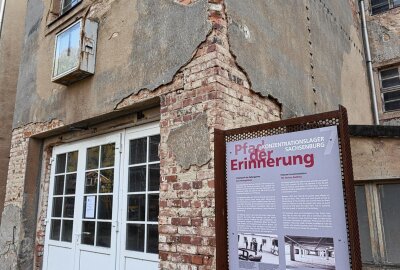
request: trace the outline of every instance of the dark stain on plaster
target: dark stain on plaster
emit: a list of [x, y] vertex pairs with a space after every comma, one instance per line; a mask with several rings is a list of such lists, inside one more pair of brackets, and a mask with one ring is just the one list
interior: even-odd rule
[[196, 119], [177, 128], [171, 131], [167, 140], [167, 144], [174, 154], [176, 158], [176, 162], [185, 169], [189, 169], [191, 165], [202, 166], [209, 162], [211, 155], [207, 119], [206, 114], [202, 114], [196, 118]]
[[[274, 0], [267, 1], [263, 0], [244, 1], [238, 0], [226, 0], [226, 9], [229, 20], [228, 35], [232, 53], [235, 57], [238, 65], [246, 72], [253, 90], [265, 96], [271, 95], [280, 101], [283, 105], [283, 117], [287, 118], [300, 115], [310, 114], [320, 111], [336, 109], [341, 100], [341, 75], [344, 55], [350, 51], [352, 43], [349, 39], [350, 27], [353, 22], [353, 14], [349, 1], [343, 1], [300, 1], [290, 2]], [[310, 49], [313, 54], [312, 62], [310, 60]]]

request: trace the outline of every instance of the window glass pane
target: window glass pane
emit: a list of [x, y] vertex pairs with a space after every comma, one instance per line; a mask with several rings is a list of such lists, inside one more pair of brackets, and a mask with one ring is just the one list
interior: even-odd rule
[[400, 110], [400, 101], [394, 101], [392, 102], [387, 102], [384, 104], [385, 108], [385, 111]]
[[149, 165], [149, 185], [148, 190], [151, 191], [159, 191], [160, 183], [160, 164], [151, 164], [153, 165]]
[[98, 219], [107, 219], [111, 220], [112, 216], [112, 210], [113, 200], [113, 196], [111, 195], [105, 195], [103, 196], [99, 196], [98, 198], [99, 202], [98, 209]]
[[91, 171], [93, 172], [88, 172], [86, 173], [85, 186], [85, 192], [86, 194], [93, 193], [97, 193], [98, 179], [98, 172], [96, 171]]
[[396, 66], [396, 68], [385, 70], [380, 72], [381, 74], [381, 76], [382, 80], [383, 80], [394, 77], [399, 76], [398, 68]]
[[115, 143], [101, 146], [101, 166], [102, 168], [106, 167], [110, 167], [114, 166], [115, 152]]
[[93, 169], [97, 169], [99, 166], [99, 147], [95, 147], [87, 149], [86, 167], [87, 170]]
[[372, 12], [374, 14], [385, 11], [389, 9], [389, 0], [371, 0]]
[[56, 49], [56, 54], [54, 76], [56, 76], [68, 71], [78, 66], [79, 60], [80, 33], [80, 23], [78, 23], [73, 26], [57, 36]]
[[155, 161], [159, 161], [158, 151], [158, 147], [160, 142], [160, 135], [154, 135], [156, 136], [152, 136], [148, 139], [150, 139], [149, 144], [149, 160], [150, 162]]
[[64, 175], [60, 175], [55, 177], [54, 188], [54, 195], [63, 195], [64, 185]]
[[146, 189], [146, 166], [141, 166], [137, 167], [133, 167], [129, 168], [129, 177], [128, 188], [128, 192], [132, 192], [145, 191]]
[[384, 100], [387, 101], [395, 100], [400, 99], [400, 91], [392, 91], [394, 92], [390, 92], [384, 93]]
[[128, 207], [127, 220], [130, 221], [145, 221], [145, 195], [129, 195], [128, 198]]
[[68, 174], [66, 177], [66, 183], [65, 194], [75, 194], [76, 184], [76, 175], [75, 173], [73, 174]]
[[96, 242], [96, 246], [106, 247], [110, 247], [111, 243], [111, 223], [109, 222], [98, 222], [97, 225], [97, 231]]
[[397, 76], [397, 78], [393, 78], [384, 80], [382, 80], [382, 86], [383, 88], [387, 88], [391, 87], [400, 86], [400, 80]]
[[60, 220], [56, 220], [52, 219], [51, 222], [50, 239], [55, 240], [60, 240], [60, 234], [61, 222]]
[[385, 185], [378, 185], [381, 205], [381, 210], [383, 222], [384, 230], [385, 245], [386, 255], [389, 263], [400, 263], [400, 231], [399, 227], [400, 221], [400, 205], [399, 200], [400, 188], [400, 184], [389, 184]]
[[395, 0], [393, 1], [394, 7], [396, 7], [400, 6], [400, 0]]
[[102, 193], [112, 193], [113, 191], [114, 169], [107, 169], [109, 170], [104, 170], [100, 171], [100, 188], [99, 192]]
[[95, 222], [89, 221], [83, 221], [82, 224], [82, 230], [81, 243], [84, 244], [90, 245], [94, 245], [95, 226]]
[[62, 231], [62, 233], [61, 240], [65, 242], [72, 242], [72, 237], [73, 225], [73, 221], [71, 220], [63, 220]]
[[67, 164], [67, 172], [73, 172], [77, 171], [78, 152], [79, 151], [76, 151], [74, 152], [68, 153]]
[[158, 225], [148, 225], [147, 238], [147, 253], [154, 253], [158, 254], [158, 242], [159, 244], [158, 237]]
[[148, 221], [158, 221], [159, 207], [159, 194], [150, 194], [152, 195], [148, 195]]
[[140, 139], [131, 140], [130, 143], [130, 153], [129, 164], [137, 164], [146, 162], [147, 156], [147, 138], [142, 138]]
[[365, 262], [371, 262], [373, 261], [371, 245], [370, 230], [368, 216], [365, 191], [365, 186], [356, 186], [355, 188], [356, 194], [357, 212], [359, 228], [360, 241], [362, 261]]
[[56, 174], [60, 173], [64, 173], [65, 172], [66, 158], [66, 154], [59, 154], [61, 155], [57, 155], [56, 162]]
[[128, 250], [139, 251], [143, 252], [144, 250], [144, 229], [145, 225], [137, 224], [127, 224], [126, 248]]
[[61, 217], [62, 209], [62, 204], [63, 198], [57, 197], [58, 198], [53, 198], [53, 204], [52, 217]]
[[72, 218], [74, 217], [74, 206], [75, 198], [73, 197], [65, 197], [64, 200], [64, 206], [63, 217]]

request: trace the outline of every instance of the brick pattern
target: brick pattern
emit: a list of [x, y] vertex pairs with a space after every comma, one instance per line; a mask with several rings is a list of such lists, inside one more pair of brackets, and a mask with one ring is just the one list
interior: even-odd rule
[[[213, 158], [203, 166], [192, 165], [188, 170], [183, 169], [175, 160], [173, 149], [169, 148], [167, 141], [169, 133], [174, 129], [193, 120], [201, 114], [206, 114], [209, 133], [209, 140], [213, 143], [214, 133], [214, 128], [226, 129], [273, 121], [280, 119], [280, 106], [274, 101], [260, 96], [250, 90], [250, 86], [246, 77], [237, 66], [234, 58], [230, 53], [226, 33], [226, 21], [222, 1], [212, 0], [210, 4], [209, 14], [210, 20], [213, 24], [213, 31], [205, 43], [200, 46], [192, 61], [181, 70], [183, 77], [183, 84], [182, 89], [161, 95], [161, 118], [160, 122], [161, 132], [160, 154], [161, 164], [159, 231], [160, 269], [183, 270], [198, 270], [215, 269], [216, 244], [215, 231], [215, 213], [214, 162]], [[213, 145], [211, 143], [210, 156], [214, 156]]]
[[[11, 143], [10, 158], [8, 169], [8, 174], [6, 192], [5, 207], [12, 205], [22, 209], [24, 203], [24, 188], [28, 155], [29, 138], [34, 135], [43, 132], [54, 129], [63, 125], [62, 121], [54, 120], [46, 123], [33, 123], [17, 129], [13, 130]], [[17, 258], [21, 243], [24, 238], [22, 227], [15, 236], [14, 241], [15, 241], [14, 248], [8, 249], [6, 253], [2, 254], [2, 256], [11, 258], [13, 257]], [[42, 200], [46, 200], [46, 205], [48, 192], [43, 194]], [[21, 218], [20, 223], [21, 227], [23, 221]], [[41, 233], [45, 230], [40, 229]], [[16, 260], [13, 264], [17, 264]], [[44, 233], [40, 234], [44, 236]]]

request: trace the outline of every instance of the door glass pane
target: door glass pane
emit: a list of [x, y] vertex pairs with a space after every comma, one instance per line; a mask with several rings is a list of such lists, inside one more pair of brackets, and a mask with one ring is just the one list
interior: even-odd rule
[[102, 196], [98, 196], [99, 203], [98, 208], [98, 219], [106, 219], [111, 220], [112, 216], [113, 197], [112, 195], [104, 195]]
[[56, 162], [56, 174], [63, 173], [65, 172], [66, 158], [66, 154], [59, 154], [61, 155], [57, 155]]
[[110, 247], [111, 245], [111, 223], [109, 222], [98, 222], [97, 225], [97, 231], [96, 242], [96, 246], [106, 247]]
[[94, 147], [87, 149], [86, 167], [87, 170], [93, 169], [97, 169], [99, 166], [99, 147], [97, 146], [98, 147]]
[[383, 222], [384, 230], [385, 246], [387, 261], [391, 263], [400, 263], [400, 231], [399, 227], [400, 221], [400, 203], [399, 199], [400, 189], [400, 184], [389, 184], [385, 185], [378, 185], [379, 192], [381, 205], [381, 210]]
[[145, 196], [144, 194], [142, 195], [129, 195], [128, 198], [128, 215], [127, 219], [130, 221], [145, 221]]
[[86, 172], [85, 187], [85, 193], [88, 194], [93, 193], [97, 193], [98, 179], [98, 173], [97, 171], [94, 171], [90, 172]]
[[148, 221], [158, 221], [159, 209], [159, 194], [150, 194], [152, 195], [148, 195]]
[[72, 242], [72, 237], [73, 225], [73, 221], [71, 220], [63, 220], [62, 231], [62, 233], [61, 240], [65, 242]]
[[59, 220], [52, 219], [51, 222], [50, 239], [54, 240], [58, 240], [60, 239], [60, 235], [61, 221]]
[[135, 251], [139, 251], [143, 252], [144, 250], [144, 236], [145, 230], [144, 232], [145, 225], [139, 224], [127, 224], [127, 228], [126, 249], [129, 250]]
[[73, 172], [77, 171], [78, 152], [79, 151], [74, 151], [76, 152], [72, 152], [68, 153], [67, 164], [67, 172]]
[[100, 171], [100, 193], [112, 193], [113, 191], [114, 172], [114, 169], [107, 169], [109, 170], [104, 170]]
[[137, 164], [146, 162], [147, 156], [147, 138], [142, 138], [140, 139], [131, 140], [130, 143], [130, 153], [129, 164]]
[[66, 177], [66, 183], [65, 194], [75, 194], [76, 184], [76, 175], [75, 173], [73, 174], [68, 174]]
[[54, 195], [63, 195], [64, 189], [64, 175], [60, 175], [55, 177], [54, 190]]
[[55, 197], [57, 198], [53, 198], [53, 206], [52, 217], [61, 217], [62, 210], [62, 206], [63, 198], [61, 197]]
[[129, 168], [128, 192], [134, 192], [145, 191], [146, 189], [146, 166], [141, 166], [137, 167], [133, 167]]
[[371, 245], [370, 230], [368, 216], [365, 191], [365, 186], [356, 186], [355, 188], [356, 194], [357, 212], [359, 228], [360, 241], [362, 261], [365, 262], [371, 262], [373, 261]]
[[150, 253], [158, 253], [158, 242], [159, 244], [158, 237], [158, 225], [148, 225], [147, 238], [147, 252]]
[[103, 145], [101, 148], [101, 166], [102, 168], [106, 167], [110, 167], [114, 166], [115, 152], [115, 144], [113, 143], [114, 144]]
[[149, 147], [149, 161], [151, 162], [155, 161], [159, 161], [158, 151], [158, 147], [160, 142], [160, 135], [150, 136]]
[[82, 230], [81, 243], [84, 244], [90, 245], [94, 245], [95, 226], [95, 222], [93, 221], [83, 221], [82, 226]]
[[157, 164], [153, 164], [149, 165], [149, 183], [148, 190], [151, 191], [159, 191], [160, 183], [160, 165], [159, 163]]
[[74, 207], [75, 197], [65, 197], [64, 200], [64, 206], [63, 217], [72, 218], [74, 217]]

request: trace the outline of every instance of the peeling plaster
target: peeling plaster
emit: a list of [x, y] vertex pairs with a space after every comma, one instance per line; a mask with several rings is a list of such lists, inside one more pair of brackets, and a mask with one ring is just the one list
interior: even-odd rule
[[174, 154], [176, 158], [177, 163], [185, 169], [189, 169], [191, 165], [202, 166], [209, 162], [211, 158], [209, 135], [207, 125], [207, 118], [206, 114], [202, 114], [194, 120], [179, 127], [171, 131], [167, 140], [167, 144]]

